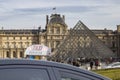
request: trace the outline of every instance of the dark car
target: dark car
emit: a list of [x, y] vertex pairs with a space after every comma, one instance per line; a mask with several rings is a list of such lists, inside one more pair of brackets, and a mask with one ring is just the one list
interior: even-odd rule
[[7, 59], [9, 60], [0, 60], [0, 80], [111, 80], [107, 78], [92, 72], [82, 69], [81, 69], [77, 67], [75, 67], [71, 65], [60, 63], [50, 61], [46, 61], [30, 60], [11, 60]]

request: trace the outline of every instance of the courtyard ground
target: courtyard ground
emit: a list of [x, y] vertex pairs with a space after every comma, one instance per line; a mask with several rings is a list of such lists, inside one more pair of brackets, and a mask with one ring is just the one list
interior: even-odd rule
[[92, 71], [102, 75], [112, 79], [113, 80], [120, 80], [120, 68], [116, 68], [118, 69], [102, 69], [98, 70], [94, 70]]

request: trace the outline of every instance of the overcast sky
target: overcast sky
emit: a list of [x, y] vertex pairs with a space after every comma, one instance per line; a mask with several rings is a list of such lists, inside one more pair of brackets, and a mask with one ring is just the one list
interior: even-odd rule
[[69, 28], [73, 28], [76, 23], [80, 20], [87, 26], [91, 29], [104, 29], [104, 28], [116, 30], [116, 25], [119, 25], [120, 23], [120, 0], [0, 0], [0, 28], [4, 27], [4, 29], [29, 29], [38, 28], [40, 25], [43, 29], [45, 27], [46, 21], [46, 15], [49, 15], [50, 17], [50, 14], [55, 13], [55, 12], [53, 9], [56, 6], [56, 13], [58, 13], [65, 16], [66, 21], [65, 21]]

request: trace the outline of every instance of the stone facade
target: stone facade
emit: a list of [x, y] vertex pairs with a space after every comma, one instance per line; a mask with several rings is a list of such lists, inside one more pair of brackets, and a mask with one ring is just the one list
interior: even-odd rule
[[[25, 56], [25, 54], [24, 53], [27, 47], [34, 44], [43, 44], [53, 49], [51, 50], [54, 51], [57, 45], [58, 46], [66, 36], [69, 31], [68, 27], [65, 22], [65, 18], [64, 14], [62, 17], [60, 14], [53, 14], [50, 16], [46, 15], [46, 24], [45, 29], [41, 29], [41, 27], [40, 27], [37, 29], [31, 29], [11, 30], [7, 30], [1, 29], [0, 32], [0, 58], [24, 58]], [[98, 38], [102, 40], [104, 44], [110, 48], [114, 53], [120, 57], [120, 25], [118, 25], [116, 31], [104, 29], [105, 30], [92, 30], [96, 35]]]

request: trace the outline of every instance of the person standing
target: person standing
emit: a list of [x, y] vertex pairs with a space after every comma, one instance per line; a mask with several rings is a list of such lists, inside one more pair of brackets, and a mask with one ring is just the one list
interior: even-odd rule
[[92, 71], [94, 63], [92, 59], [90, 62], [90, 68]]
[[99, 60], [97, 58], [95, 61], [95, 68], [97, 71], [99, 64]]

